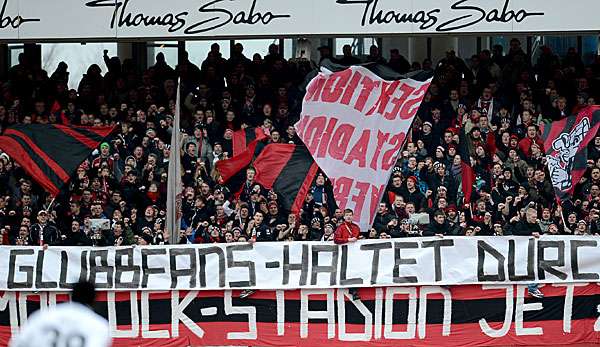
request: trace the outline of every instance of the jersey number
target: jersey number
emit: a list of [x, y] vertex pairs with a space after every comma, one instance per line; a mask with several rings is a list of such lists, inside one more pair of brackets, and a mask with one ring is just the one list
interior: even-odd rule
[[86, 340], [85, 336], [75, 333], [66, 334], [62, 334], [58, 329], [51, 327], [47, 327], [43, 329], [45, 333], [50, 336], [48, 340], [49, 346], [54, 347], [86, 347]]

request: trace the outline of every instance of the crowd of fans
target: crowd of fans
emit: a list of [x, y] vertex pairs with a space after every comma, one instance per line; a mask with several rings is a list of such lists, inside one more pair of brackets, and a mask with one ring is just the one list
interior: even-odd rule
[[[253, 182], [254, 171], [250, 168], [240, 195], [221, 184], [214, 163], [232, 156], [232, 133], [244, 127], [262, 127], [270, 136], [269, 141], [300, 143], [293, 126], [299, 117], [306, 75], [319, 63], [301, 59], [284, 59], [276, 45], [270, 45], [268, 55], [246, 57], [241, 44], [234, 45], [230, 59], [223, 58], [218, 44], [213, 44], [207, 57], [197, 65], [185, 54], [174, 68], [158, 53], [155, 65], [140, 73], [132, 61], [104, 55], [106, 74], [98, 65], [91, 65], [75, 90], [68, 90], [68, 66], [62, 62], [51, 75], [20, 56], [19, 64], [11, 68], [0, 98], [0, 125], [3, 130], [17, 123], [66, 123], [85, 126], [119, 125], [119, 134], [111, 142], [103, 143], [78, 169], [76, 175], [54, 202], [7, 154], [0, 154], [0, 229], [2, 245], [92, 245], [97, 246], [168, 243], [170, 234], [164, 229], [169, 151], [181, 149], [184, 187], [180, 243], [202, 243], [246, 241], [334, 240], [335, 229], [344, 222], [344, 212], [335, 206], [330, 183], [319, 173], [299, 215], [283, 210], [276, 192], [264, 190]], [[574, 48], [561, 58], [545, 46], [534, 63], [515, 38], [506, 53], [500, 45], [463, 60], [450, 50], [436, 66], [430, 60], [410, 63], [393, 49], [387, 62], [375, 45], [364, 60], [354, 57], [346, 46], [342, 57], [332, 57], [328, 47], [320, 47], [321, 59], [329, 58], [343, 64], [366, 62], [384, 63], [401, 74], [413, 70], [435, 70], [435, 78], [421, 106], [411, 134], [395, 168], [371, 230], [360, 230], [360, 238], [385, 238], [442, 235], [481, 235], [600, 234], [600, 135], [589, 146], [587, 172], [576, 187], [574, 200], [558, 206], [547, 172], [538, 124], [559, 120], [595, 103], [599, 96], [600, 58], [587, 67]], [[476, 175], [472, 197], [463, 196], [459, 146], [467, 146]], [[170, 149], [178, 76], [181, 80], [183, 148]], [[461, 130], [466, 135], [461, 145]]]

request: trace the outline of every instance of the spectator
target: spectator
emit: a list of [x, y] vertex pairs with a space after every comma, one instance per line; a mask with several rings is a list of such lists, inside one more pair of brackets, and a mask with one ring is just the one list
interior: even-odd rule
[[37, 245], [43, 246], [52, 245], [57, 245], [61, 243], [61, 236], [57, 228], [53, 225], [49, 223], [48, 212], [44, 210], [40, 210], [37, 215], [37, 222], [31, 226], [31, 238], [32, 244]]
[[[92, 126], [121, 124], [113, 141], [102, 143], [82, 165], [51, 207], [48, 194], [5, 154], [0, 154], [0, 227], [3, 244], [36, 245], [102, 245], [157, 244], [166, 242], [164, 223], [170, 151], [181, 153], [183, 170], [182, 226], [177, 231], [181, 243], [236, 242], [275, 240], [339, 240], [339, 232], [344, 223], [344, 212], [336, 206], [330, 181], [318, 174], [301, 211], [296, 215], [282, 208], [281, 197], [256, 183], [252, 167], [239, 175], [239, 185], [230, 190], [220, 182], [214, 168], [217, 162], [233, 156], [233, 131], [248, 126], [262, 127], [270, 136], [269, 142], [302, 144], [294, 128], [303, 98], [300, 88], [312, 66], [306, 59], [286, 60], [277, 45], [270, 45], [266, 57], [247, 54], [239, 43], [234, 46], [229, 60], [224, 58], [219, 45], [214, 43], [199, 68], [193, 63], [203, 60], [184, 53], [174, 70], [159, 53], [153, 66], [139, 73], [132, 64], [104, 54], [106, 73], [97, 65], [89, 66], [77, 89], [67, 91], [68, 67], [62, 63], [50, 78], [20, 55], [18, 64], [9, 70], [0, 99], [0, 131], [16, 124], [68, 124]], [[600, 136], [596, 136], [588, 148], [587, 169], [581, 182], [575, 182], [575, 201], [558, 206], [545, 164], [546, 149], [540, 137], [540, 123], [562, 119], [591, 104], [600, 97], [598, 65], [586, 66], [575, 48], [561, 58], [546, 46], [533, 68], [518, 39], [512, 39], [506, 53], [500, 44], [471, 56], [468, 65], [452, 50], [440, 61], [408, 62], [392, 47], [387, 65], [401, 74], [411, 67], [437, 71], [389, 180], [372, 229], [346, 238], [392, 238], [434, 235], [529, 235], [535, 223], [542, 234], [597, 235], [600, 206]], [[182, 148], [170, 148], [175, 107], [177, 77], [182, 79]], [[461, 159], [471, 160], [477, 176], [470, 204], [465, 203]], [[111, 230], [92, 230], [90, 219], [109, 219]], [[379, 47], [372, 46], [366, 61], [384, 63]], [[346, 46], [339, 62], [351, 64], [359, 61]], [[322, 47], [322, 57], [332, 57], [330, 47]], [[466, 148], [470, 158], [460, 158], [461, 149]], [[461, 143], [460, 132], [466, 133], [466, 143]]]
[[[344, 244], [354, 242], [356, 242], [360, 236], [360, 229], [357, 224], [353, 223], [354, 215], [353, 211], [350, 209], [345, 209], [343, 217], [343, 223], [338, 226], [335, 232], [334, 241], [337, 244]], [[360, 300], [360, 297], [357, 288], [352, 288], [348, 291], [352, 296], [353, 300]]]

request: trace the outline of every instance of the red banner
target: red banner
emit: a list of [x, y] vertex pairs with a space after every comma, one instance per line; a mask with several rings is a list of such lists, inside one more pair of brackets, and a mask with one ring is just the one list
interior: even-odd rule
[[[245, 299], [239, 299], [239, 291], [195, 291], [149, 292], [102, 292], [96, 310], [110, 321], [115, 346], [156, 346], [221, 345], [282, 346], [393, 346], [403, 345], [420, 346], [468, 346], [596, 344], [600, 342], [600, 287], [596, 284], [558, 284], [541, 286], [545, 296], [542, 300], [527, 297], [526, 286], [518, 285], [431, 287], [360, 288], [361, 301], [351, 301], [346, 289], [275, 291], [259, 291]], [[24, 317], [40, 307], [45, 308], [67, 299], [67, 294], [46, 293], [4, 292], [0, 300], [0, 345], [6, 346], [12, 333], [18, 331], [18, 325], [24, 323]]]

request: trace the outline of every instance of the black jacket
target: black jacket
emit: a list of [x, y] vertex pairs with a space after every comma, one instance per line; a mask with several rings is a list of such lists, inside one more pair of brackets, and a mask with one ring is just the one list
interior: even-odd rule
[[432, 220], [428, 226], [426, 230], [423, 231], [422, 236], [436, 236], [434, 235], [439, 234], [446, 235], [447, 234], [449, 230], [449, 226], [447, 221], [445, 221], [441, 224], [434, 220]]
[[66, 239], [63, 241], [62, 245], [67, 246], [88, 246], [92, 245], [91, 241], [85, 233], [81, 231], [77, 232], [70, 232], [66, 235]]
[[60, 234], [58, 230], [55, 226], [48, 224], [43, 226], [37, 223], [32, 225], [30, 234], [32, 239], [33, 245], [40, 245], [40, 236], [44, 237], [43, 238], [43, 243], [49, 245], [58, 245], [62, 242]]
[[258, 242], [262, 242], [275, 241], [278, 235], [270, 228], [269, 228], [264, 224], [260, 224], [260, 225], [253, 228], [251, 236], [252, 238], [253, 234], [257, 235], [256, 236], [256, 241]]
[[526, 221], [520, 221], [518, 222], [517, 222], [513, 230], [513, 235], [518, 236], [530, 236], [535, 232], [542, 234], [541, 228], [540, 227], [538, 223], [529, 223]]
[[394, 218], [394, 216], [388, 212], [389, 213], [383, 214], [377, 213], [374, 220], [373, 227], [373, 228], [379, 232], [387, 230], [387, 226], [390, 221]]

